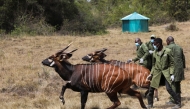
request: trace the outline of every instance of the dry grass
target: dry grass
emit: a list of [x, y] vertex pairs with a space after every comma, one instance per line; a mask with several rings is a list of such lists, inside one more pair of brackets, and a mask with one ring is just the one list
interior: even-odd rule
[[[57, 75], [53, 69], [46, 67], [42, 66], [41, 61], [64, 47], [71, 42], [74, 41], [73, 45], [68, 50], [78, 49], [70, 60], [71, 63], [75, 64], [80, 63], [84, 63], [81, 59], [81, 57], [92, 51], [97, 50], [103, 48], [109, 48], [106, 52], [108, 55], [106, 59], [115, 59], [125, 61], [135, 56], [135, 52], [134, 39], [139, 36], [143, 42], [149, 41], [150, 34], [154, 34], [158, 37], [161, 37], [165, 43], [166, 38], [171, 35], [175, 38], [177, 44], [181, 45], [184, 50], [186, 58], [186, 65], [187, 67], [185, 72], [186, 78], [182, 83], [182, 102], [183, 106], [182, 109], [188, 109], [190, 106], [190, 96], [188, 92], [190, 91], [190, 78], [189, 73], [190, 63], [190, 46], [189, 48], [190, 40], [190, 22], [186, 22], [184, 23], [176, 23], [176, 24], [180, 31], [172, 32], [168, 32], [164, 30], [167, 25], [157, 26], [153, 26], [149, 28], [151, 32], [134, 34], [124, 33], [121, 32], [121, 28], [109, 29], [109, 34], [100, 36], [88, 36], [84, 37], [64, 36], [59, 36], [45, 37], [40, 36], [32, 37], [10, 38], [6, 38], [0, 39], [0, 80], [1, 78], [0, 87], [0, 105], [1, 109], [69, 109], [76, 109], [80, 108], [80, 94], [76, 92], [71, 91], [70, 89], [66, 90], [65, 97], [66, 102], [65, 105], [62, 105], [58, 98], [60, 92], [64, 81]], [[88, 99], [86, 106], [87, 109], [104, 109], [112, 104], [104, 93], [90, 93]], [[122, 103], [117, 109], [140, 109], [140, 105], [137, 99], [126, 95], [122, 95], [122, 97], [119, 97]], [[168, 99], [169, 95], [165, 89], [165, 87], [159, 87], [159, 95], [160, 101], [154, 103], [156, 109], [165, 109], [170, 107], [165, 107], [165, 103]], [[148, 100], [144, 99], [146, 105]], [[140, 90], [142, 93], [146, 90]]]

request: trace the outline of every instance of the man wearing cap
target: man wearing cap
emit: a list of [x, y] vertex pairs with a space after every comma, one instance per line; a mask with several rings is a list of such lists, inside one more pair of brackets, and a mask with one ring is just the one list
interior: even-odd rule
[[[155, 49], [154, 49], [153, 45], [154, 41], [156, 38], [156, 37], [153, 33], [150, 37], [150, 41], [149, 41], [145, 43], [148, 48], [149, 52], [151, 56], [150, 60], [151, 64], [150, 65], [150, 69], [153, 69], [152, 68], [152, 63], [153, 53]], [[155, 88], [154, 99], [155, 101], [159, 101], [158, 94], [157, 88], [156, 90]], [[152, 70], [150, 70], [150, 71], [151, 71]]]
[[[133, 61], [135, 62], [139, 60], [139, 64], [147, 68], [151, 71], [152, 65], [152, 60], [151, 62], [152, 58], [152, 56], [151, 54], [150, 56], [149, 49], [145, 43], [142, 43], [140, 38], [136, 38], [135, 40], [135, 44], [137, 47], [136, 51], [137, 55], [138, 56], [132, 59], [130, 59], [126, 62], [129, 63]], [[156, 101], [160, 100], [158, 98], [158, 93], [157, 88], [154, 92], [155, 101]], [[135, 85], [131, 86], [134, 88], [137, 88], [137, 86]], [[153, 45], [151, 45], [149, 45], [153, 47], [152, 51], [155, 51], [154, 50], [154, 49]], [[154, 41], [150, 41], [151, 43], [152, 44], [153, 42]], [[154, 52], [151, 53], [152, 54]], [[155, 39], [155, 36], [154, 37]]]
[[149, 52], [151, 55], [154, 51], [153, 43], [155, 38], [157, 37], [155, 35], [151, 35], [150, 40], [149, 42], [146, 42], [146, 44], [149, 50]]
[[157, 38], [154, 40], [154, 44], [155, 52], [153, 54], [153, 61], [152, 59], [153, 65], [153, 69], [152, 67], [151, 73], [147, 78], [147, 80], [151, 80], [151, 82], [149, 90], [148, 97], [147, 95], [148, 104], [147, 108], [149, 109], [153, 107], [153, 98], [154, 90], [159, 88], [159, 87], [164, 81], [164, 85], [166, 86], [166, 89], [168, 92], [172, 97], [174, 99], [175, 105], [172, 109], [176, 109], [180, 108], [180, 102], [178, 98], [176, 93], [173, 90], [171, 86], [171, 85], [174, 80], [174, 76], [173, 78], [174, 72], [174, 60], [171, 49], [164, 47], [162, 43], [162, 39], [161, 38]]

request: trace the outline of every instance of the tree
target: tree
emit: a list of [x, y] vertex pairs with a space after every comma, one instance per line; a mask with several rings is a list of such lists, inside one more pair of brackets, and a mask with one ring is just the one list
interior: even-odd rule
[[173, 16], [175, 20], [180, 21], [187, 21], [188, 19], [187, 6], [187, 2], [188, 4], [187, 0], [171, 0], [169, 7], [170, 7], [169, 10], [169, 14], [170, 14], [172, 18]]

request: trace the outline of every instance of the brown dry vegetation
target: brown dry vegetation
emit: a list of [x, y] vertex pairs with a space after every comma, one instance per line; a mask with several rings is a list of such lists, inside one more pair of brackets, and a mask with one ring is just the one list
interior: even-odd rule
[[[171, 35], [175, 38], [175, 42], [183, 47], [185, 53], [186, 59], [186, 65], [187, 67], [185, 71], [186, 79], [182, 83], [182, 102], [183, 106], [182, 109], [188, 109], [190, 106], [190, 94], [187, 92], [190, 92], [190, 75], [189, 77], [190, 69], [189, 71], [190, 65], [190, 47], [189, 48], [190, 40], [190, 22], [183, 23], [178, 23], [176, 24], [180, 31], [170, 32], [164, 30], [167, 25], [157, 26], [153, 26], [149, 27], [151, 32], [145, 33], [130, 34], [121, 32], [121, 28], [113, 28], [108, 30], [109, 34], [98, 36], [75, 37], [73, 36], [54, 36], [48, 37], [40, 36], [32, 37], [8, 38], [4, 38], [0, 39], [0, 106], [1, 109], [80, 109], [80, 94], [71, 90], [70, 89], [66, 90], [65, 97], [66, 102], [64, 106], [59, 100], [58, 97], [64, 82], [53, 69], [48, 67], [42, 66], [41, 61], [64, 47], [71, 42], [74, 41], [72, 45], [68, 50], [78, 49], [70, 60], [70, 62], [74, 64], [81, 63], [86, 63], [81, 60], [81, 57], [92, 51], [97, 50], [103, 48], [107, 48], [109, 49], [105, 52], [109, 55], [105, 59], [115, 59], [125, 61], [135, 56], [135, 52], [134, 39], [139, 36], [143, 42], [149, 41], [150, 34], [154, 34], [158, 37], [162, 38], [166, 45], [165, 39]], [[87, 109], [104, 109], [112, 104], [108, 98], [104, 93], [95, 93], [97, 94], [90, 93], [88, 99], [86, 106]], [[122, 103], [117, 109], [140, 109], [140, 105], [137, 99], [126, 95], [122, 95], [122, 97], [118, 97]], [[155, 102], [155, 109], [165, 109], [170, 107], [165, 106], [165, 102], [168, 101], [169, 94], [167, 92], [164, 87], [159, 87], [159, 95], [160, 101]], [[144, 90], [139, 89], [143, 95]], [[148, 100], [144, 99], [146, 105]]]

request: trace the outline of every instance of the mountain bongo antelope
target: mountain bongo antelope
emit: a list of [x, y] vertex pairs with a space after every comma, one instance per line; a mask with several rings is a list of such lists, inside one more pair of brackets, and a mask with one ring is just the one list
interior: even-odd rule
[[[150, 81], [145, 80], [150, 73], [149, 69], [146, 68], [140, 65], [133, 63], [128, 63], [115, 60], [107, 60], [103, 59], [107, 56], [104, 52], [108, 49], [105, 48], [104, 49], [96, 51], [92, 53], [90, 53], [82, 58], [85, 61], [93, 63], [106, 63], [118, 66], [128, 72], [132, 79], [133, 84], [134, 84], [142, 88], [144, 88], [149, 89]], [[158, 100], [158, 93], [156, 89], [155, 92], [155, 100]], [[145, 93], [145, 97], [148, 93], [148, 89]]]
[[70, 46], [68, 45], [67, 47], [53, 55], [52, 55], [44, 60], [42, 62], [43, 65], [54, 68], [55, 70], [60, 76], [63, 80], [67, 81], [66, 85], [62, 86], [62, 91], [60, 95], [60, 97], [63, 101], [64, 104], [64, 99], [63, 95], [67, 87], [73, 90], [81, 93], [81, 109], [85, 109], [85, 104], [87, 100], [88, 94], [90, 92], [94, 93], [105, 92], [109, 98], [113, 103], [113, 105], [107, 109], [114, 109], [120, 105], [121, 104], [117, 96], [117, 93], [128, 94], [132, 96], [136, 96], [138, 99], [142, 108], [146, 108], [141, 95], [140, 92], [134, 90], [129, 87], [132, 85], [132, 80], [130, 76], [127, 72], [120, 68], [116, 66], [112, 66], [111, 64], [98, 64], [100, 63], [94, 64], [80, 64], [72, 65], [72, 64], [68, 62], [68, 60], [72, 55], [72, 53], [77, 50], [74, 50], [70, 52], [65, 52], [65, 50]]

